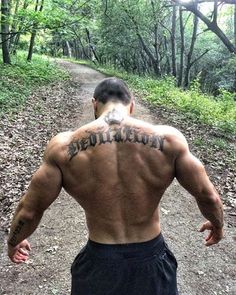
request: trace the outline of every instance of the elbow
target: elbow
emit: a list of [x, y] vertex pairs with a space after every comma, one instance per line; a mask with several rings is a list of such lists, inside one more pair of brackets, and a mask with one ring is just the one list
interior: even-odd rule
[[40, 213], [36, 211], [30, 210], [22, 210], [20, 214], [19, 215], [23, 220], [32, 221], [36, 220], [41, 219], [41, 218], [43, 214], [44, 213]]
[[222, 205], [222, 203], [219, 195], [214, 186], [212, 185], [211, 189], [208, 193], [209, 197], [208, 197], [211, 202], [216, 205]]
[[220, 205], [221, 207], [222, 203], [219, 195], [216, 191], [212, 192], [202, 192], [201, 196], [203, 197], [199, 198], [199, 202], [203, 203], [207, 205], [211, 205], [219, 207], [218, 206]]
[[17, 209], [19, 218], [22, 220], [28, 221], [32, 221], [36, 219], [41, 218], [43, 214], [44, 213], [40, 211], [33, 208], [29, 206], [28, 205], [24, 200], [25, 199], [22, 199], [19, 204]]

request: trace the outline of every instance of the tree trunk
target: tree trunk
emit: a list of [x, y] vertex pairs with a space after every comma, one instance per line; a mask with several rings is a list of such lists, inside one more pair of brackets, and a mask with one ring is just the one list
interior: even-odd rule
[[[19, 42], [21, 33], [19, 32], [15, 35], [14, 40], [14, 44], [11, 45], [13, 45], [12, 50], [11, 50], [13, 54], [16, 54], [16, 52]], [[25, 0], [23, 6], [23, 10], [26, 10], [29, 4], [28, 0]], [[19, 24], [24, 20], [23, 19], [23, 17], [21, 17], [18, 22], [19, 22]], [[19, 31], [23, 30], [22, 29], [22, 26], [20, 25], [19, 25], [18, 30]]]
[[[236, 48], [236, 2], [234, 5], [234, 44]], [[236, 91], [236, 70], [234, 73], [234, 80], [233, 87], [233, 91]]]
[[236, 2], [234, 5], [234, 44], [236, 48]]
[[71, 47], [68, 41], [66, 41], [65, 43], [66, 45], [67, 51], [67, 55], [70, 59], [72, 56], [72, 52]]
[[178, 87], [182, 86], [183, 77], [184, 69], [184, 54], [185, 46], [184, 33], [183, 16], [183, 10], [181, 6], [179, 8], [179, 21], [180, 27], [181, 45], [180, 62], [179, 74], [178, 79], [178, 84], [177, 82]]
[[158, 76], [161, 76], [161, 72], [160, 57], [158, 45], [158, 22], [155, 9], [155, 4], [153, 0], [151, 0], [152, 10], [153, 17], [154, 21], [154, 41], [155, 59], [156, 60], [155, 65], [156, 71]]
[[[37, 31], [36, 29], [37, 27], [37, 23], [36, 21], [33, 25], [32, 33], [31, 35], [29, 49], [27, 59], [27, 61], [31, 61], [32, 60], [33, 50], [34, 45]], [[41, 12], [43, 10], [44, 0], [41, 0], [41, 3], [40, 8], [39, 5], [39, 0], [36, 1], [35, 12], [37, 12], [37, 11]], [[39, 9], [38, 11], [38, 6], [39, 8]]]
[[79, 53], [77, 41], [78, 40], [74, 39], [74, 56], [77, 61], [79, 58]]
[[148, 74], [150, 73], [149, 68], [147, 64], [147, 60], [146, 56], [143, 51], [142, 49], [140, 52], [142, 63], [143, 73], [148, 73]]
[[177, 76], [176, 61], [176, 18], [177, 10], [176, 5], [173, 5], [172, 20], [171, 40], [171, 49], [172, 67], [172, 74], [175, 78]]
[[[12, 33], [16, 32], [17, 24], [17, 15], [19, 7], [19, 4], [20, 0], [16, 0], [16, 2], [14, 12], [13, 21], [11, 29], [11, 33]], [[16, 38], [16, 34], [12, 34], [10, 40], [9, 45], [9, 49], [11, 50], [13, 46], [15, 38]]]
[[184, 84], [184, 88], [187, 88], [189, 84], [190, 80], [190, 76], [191, 62], [193, 53], [196, 40], [197, 36], [197, 31], [198, 27], [199, 19], [196, 15], [194, 15], [193, 26], [193, 30], [191, 42], [190, 48], [187, 57], [187, 61], [185, 73]]
[[[167, 75], [170, 75], [171, 73], [171, 66], [170, 59], [169, 55], [168, 44], [166, 36], [164, 36], [164, 46], [166, 53], [166, 71]], [[173, 75], [173, 72], [172, 73]]]
[[155, 74], [158, 76], [160, 76], [160, 71], [158, 65], [157, 65], [155, 57], [149, 48], [144, 41], [142, 37], [138, 31], [137, 33], [137, 37], [138, 35], [141, 44], [143, 48], [143, 49], [147, 55], [150, 59], [150, 60], [152, 63], [154, 70]]
[[95, 48], [92, 43], [91, 40], [91, 36], [89, 31], [86, 27], [86, 32], [89, 44], [89, 47], [92, 52], [92, 53], [94, 57], [98, 62], [99, 64], [100, 62], [100, 60], [96, 52]]
[[10, 64], [11, 64], [10, 54], [9, 51], [9, 26], [8, 22], [9, 12], [9, 1], [7, 0], [2, 0], [1, 3], [1, 24], [2, 42], [2, 49], [3, 63]]
[[158, 26], [159, 25], [155, 24], [154, 28], [155, 44], [154, 42], [155, 53], [155, 57], [156, 63], [155, 61], [155, 66], [157, 69], [156, 71], [158, 76], [161, 76], [161, 71], [160, 60], [160, 56], [158, 46]]
[[27, 59], [27, 61], [31, 61], [32, 60], [33, 50], [34, 45], [36, 36], [36, 30], [34, 30], [31, 35], [29, 49]]
[[77, 37], [79, 42], [81, 46], [82, 52], [83, 53], [82, 58], [89, 59], [89, 57], [85, 50], [85, 49], [82, 42], [81, 38]]

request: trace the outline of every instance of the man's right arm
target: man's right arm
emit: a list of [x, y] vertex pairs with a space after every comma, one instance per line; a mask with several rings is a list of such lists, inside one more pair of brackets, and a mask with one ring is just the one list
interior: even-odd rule
[[199, 231], [210, 230], [210, 232], [206, 239], [205, 246], [210, 246], [219, 242], [223, 237], [223, 206], [220, 197], [207, 175], [205, 169], [203, 165], [197, 158], [193, 156], [189, 150], [188, 145], [184, 137], [180, 140], [178, 140], [178, 153], [175, 164], [175, 173], [176, 177], [179, 182], [188, 192], [194, 196], [197, 202], [198, 206], [200, 210], [203, 215], [208, 221], [204, 223]]

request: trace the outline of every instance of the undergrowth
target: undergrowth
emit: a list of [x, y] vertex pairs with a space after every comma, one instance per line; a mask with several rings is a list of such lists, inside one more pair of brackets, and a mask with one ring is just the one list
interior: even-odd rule
[[123, 79], [128, 83], [132, 90], [139, 93], [146, 100], [156, 105], [161, 105], [170, 108], [177, 109], [185, 113], [190, 118], [209, 125], [214, 126], [228, 133], [236, 133], [236, 106], [235, 95], [230, 93], [226, 90], [222, 90], [219, 96], [215, 97], [211, 96], [212, 95], [202, 93], [198, 81], [193, 82], [189, 90], [183, 90], [175, 86], [175, 82], [173, 78], [167, 76], [160, 79], [155, 79], [148, 77], [142, 77], [125, 72], [119, 71], [113, 68], [101, 66], [97, 66], [91, 62], [83, 61], [79, 61], [79, 63], [86, 64], [110, 76], [115, 76]]
[[44, 85], [60, 80], [65, 79], [69, 76], [67, 73], [60, 69], [52, 62], [46, 57], [41, 56], [34, 54], [31, 62], [26, 62], [26, 54], [23, 52], [19, 52], [16, 57], [12, 56], [12, 64], [10, 65], [2, 64], [0, 61], [0, 113], [17, 110], [24, 102], [27, 97], [38, 87]]

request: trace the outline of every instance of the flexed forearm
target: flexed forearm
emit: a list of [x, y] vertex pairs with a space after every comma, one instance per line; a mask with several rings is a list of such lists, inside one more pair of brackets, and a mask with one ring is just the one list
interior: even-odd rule
[[210, 246], [216, 244], [222, 239], [224, 235], [223, 226], [223, 206], [219, 196], [213, 187], [214, 193], [211, 195], [207, 195], [203, 197], [205, 198], [197, 198], [197, 202], [200, 210], [203, 215], [208, 221], [202, 224], [201, 228], [200, 229], [200, 233], [208, 229], [209, 233], [205, 238], [205, 244], [206, 246]]
[[16, 212], [13, 218], [9, 236], [8, 241], [8, 245], [14, 247], [33, 233], [37, 227], [42, 217], [43, 213], [36, 212], [31, 210], [25, 206], [24, 201], [24, 197], [23, 197], [18, 206], [16, 210]]
[[29, 257], [29, 252], [31, 249], [30, 244], [27, 239], [36, 229], [45, 211], [58, 196], [62, 187], [62, 176], [60, 168], [57, 165], [52, 153], [57, 143], [56, 138], [50, 141], [45, 152], [43, 163], [35, 173], [32, 178], [31, 182], [27, 191], [20, 201], [13, 218], [8, 241], [8, 255], [12, 262], [17, 263], [25, 262]]
[[224, 223], [223, 218], [223, 206], [220, 198], [217, 193], [212, 196], [206, 196], [202, 198], [196, 198], [198, 206], [201, 212], [206, 219], [210, 221], [213, 227], [217, 229], [222, 229]]
[[198, 206], [200, 210], [203, 215], [208, 221], [204, 223], [200, 229], [201, 233], [206, 230], [210, 231], [208, 235], [205, 239], [206, 241], [205, 245], [210, 246], [215, 244], [219, 242], [223, 237], [223, 206], [219, 196], [216, 190], [210, 180], [202, 163], [194, 156], [193, 156], [189, 150], [186, 140], [182, 138], [182, 145], [178, 141], [179, 148], [175, 164], [175, 173], [176, 177], [181, 185], [196, 199]]

